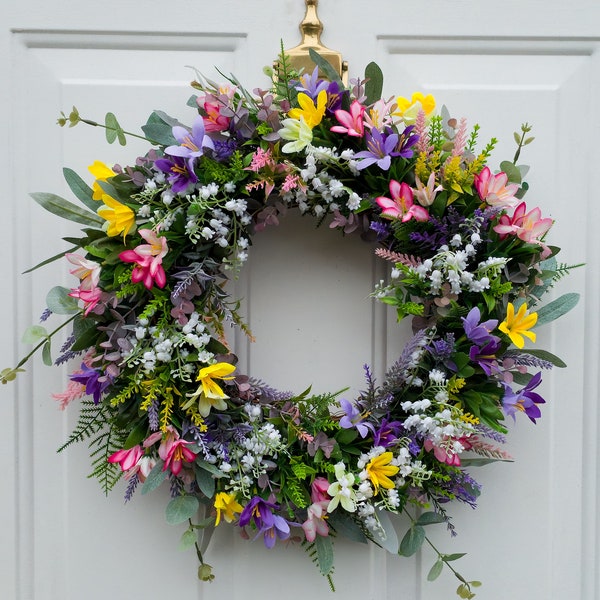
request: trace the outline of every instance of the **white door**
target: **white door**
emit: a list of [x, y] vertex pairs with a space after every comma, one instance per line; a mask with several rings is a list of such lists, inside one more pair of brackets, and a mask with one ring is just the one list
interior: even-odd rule
[[[467, 578], [484, 581], [477, 597], [488, 600], [600, 599], [598, 540], [598, 370], [600, 237], [594, 229], [600, 221], [596, 190], [600, 120], [600, 5], [586, 1], [527, 0], [408, 3], [391, 0], [368, 4], [354, 0], [323, 0], [319, 7], [326, 45], [342, 52], [354, 77], [373, 59], [386, 73], [385, 93], [431, 92], [455, 114], [481, 124], [481, 140], [497, 135], [499, 158], [512, 154], [512, 133], [525, 121], [534, 124], [535, 143], [527, 147], [527, 162], [532, 166], [530, 195], [556, 222], [552, 235], [566, 261], [588, 263], [557, 288], [581, 291], [584, 300], [576, 310], [540, 335], [542, 344], [566, 360], [568, 370], [555, 370], [543, 385], [547, 403], [537, 427], [522, 419], [512, 428], [508, 449], [517, 462], [486, 467], [478, 477], [485, 487], [477, 509], [453, 508], [458, 538], [436, 530], [432, 537], [443, 552], [468, 552], [456, 565]], [[3, 182], [3, 224], [0, 369], [14, 365], [27, 349], [16, 341], [43, 310], [46, 291], [58, 283], [68, 285], [62, 264], [55, 263], [29, 276], [20, 273], [66, 247], [60, 238], [74, 232], [29, 200], [29, 192], [46, 191], [69, 195], [60, 172], [65, 165], [82, 174], [94, 160], [129, 163], [144, 146], [131, 143], [124, 148], [106, 145], [102, 131], [80, 126], [68, 131], [54, 126], [58, 115], [76, 105], [86, 118], [101, 120], [110, 109], [126, 129], [135, 130], [156, 107], [189, 122], [190, 65], [216, 79], [215, 67], [234, 73], [250, 88], [266, 83], [261, 69], [276, 56], [281, 38], [289, 48], [297, 43], [305, 4], [300, 0], [222, 0], [218, 2], [84, 2], [72, 0], [2, 0], [0, 81]], [[299, 548], [282, 546], [270, 552], [223, 529], [213, 539], [207, 557], [218, 577], [211, 585], [197, 582], [195, 554], [177, 550], [182, 529], [164, 524], [165, 489], [123, 504], [121, 487], [105, 499], [95, 481], [86, 478], [90, 464], [86, 446], [73, 447], [59, 455], [55, 453], [76, 421], [75, 411], [60, 412], [49, 394], [63, 389], [66, 373], [43, 366], [37, 358], [17, 381], [0, 389], [3, 491], [0, 497], [0, 598], [20, 600], [70, 600], [192, 598], [330, 597], [327, 584]], [[261, 235], [237, 291], [244, 297], [257, 344], [237, 349], [252, 374], [277, 386], [301, 391], [311, 383], [320, 391], [361, 386], [361, 364], [375, 362], [382, 372], [406, 340], [394, 331], [393, 315], [371, 310], [366, 298], [380, 275], [360, 244], [342, 244], [339, 237], [294, 218]], [[458, 584], [447, 571], [434, 584], [424, 581], [434, 556], [427, 548], [409, 560], [340, 542], [337, 547], [335, 580], [340, 598], [451, 599]]]

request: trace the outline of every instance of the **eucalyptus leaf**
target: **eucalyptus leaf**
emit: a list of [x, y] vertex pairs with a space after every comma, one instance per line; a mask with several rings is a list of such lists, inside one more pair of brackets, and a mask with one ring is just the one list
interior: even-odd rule
[[163, 470], [164, 462], [159, 459], [153, 468], [148, 475], [142, 487], [141, 492], [143, 495], [148, 493], [160, 486], [167, 476], [167, 472]]
[[171, 525], [176, 525], [184, 522], [193, 517], [199, 508], [199, 502], [196, 497], [188, 495], [183, 495], [175, 498], [170, 501], [166, 508], [165, 514], [167, 523]]
[[399, 550], [399, 542], [397, 534], [387, 511], [383, 510], [378, 510], [376, 514], [380, 524], [383, 533], [378, 529], [373, 534], [373, 541], [392, 554], [397, 554]]
[[335, 511], [329, 515], [328, 521], [331, 526], [336, 532], [352, 541], [366, 544], [368, 541], [362, 530], [349, 514], [344, 511]]
[[427, 576], [427, 580], [431, 582], [437, 579], [442, 572], [444, 564], [442, 560], [438, 559], [431, 568]]
[[48, 211], [58, 216], [87, 226], [96, 227], [104, 225], [104, 220], [99, 216], [81, 208], [59, 196], [51, 193], [41, 192], [34, 192], [29, 195], [39, 204]]
[[180, 540], [179, 547], [180, 550], [185, 550], [191, 548], [196, 543], [197, 537], [196, 532], [191, 529], [187, 529], [183, 534]]
[[538, 319], [537, 317], [536, 326], [547, 324], [564, 315], [577, 305], [580, 295], [577, 293], [568, 293], [563, 295], [537, 310]]
[[450, 554], [447, 554], [443, 555], [443, 561], [446, 562], [450, 562], [455, 561], [465, 556], [467, 554], [465, 553], [454, 553]]
[[319, 568], [322, 575], [327, 575], [332, 572], [334, 564], [334, 558], [333, 545], [330, 536], [316, 536], [315, 543]]
[[446, 520], [443, 515], [431, 511], [421, 514], [417, 520], [417, 524], [423, 526], [433, 524], [437, 524], [441, 523], [446, 522]]
[[51, 353], [51, 341], [52, 340], [48, 339], [42, 348], [42, 359], [43, 363], [47, 366], [52, 366], [53, 363]]
[[343, 83], [341, 80], [339, 75], [333, 66], [324, 58], [319, 54], [314, 49], [310, 48], [309, 53], [311, 60], [318, 66], [320, 71], [325, 75], [328, 80], [332, 82], [337, 82], [343, 88]]
[[115, 116], [112, 112], [108, 112], [105, 117], [105, 122], [106, 128], [105, 132], [107, 141], [112, 144], [117, 138], [121, 146], [126, 146], [126, 138], [123, 130]]
[[63, 174], [68, 185], [73, 193], [86, 207], [95, 212], [99, 205], [99, 202], [92, 199], [93, 191], [87, 184], [76, 172], [69, 168], [63, 168]]
[[38, 325], [33, 325], [26, 329], [22, 337], [22, 342], [26, 344], [36, 344], [44, 338], [48, 337], [48, 333], [45, 327]]
[[521, 173], [518, 167], [513, 163], [509, 161], [503, 161], [499, 164], [502, 171], [506, 173], [509, 182], [513, 183], [520, 184], [522, 180]]
[[80, 310], [77, 301], [78, 300], [68, 295], [71, 291], [70, 289], [60, 286], [54, 286], [48, 293], [46, 297], [46, 304], [49, 310], [55, 314], [66, 315], [78, 313]]
[[425, 539], [425, 532], [424, 528], [418, 525], [414, 525], [407, 531], [400, 544], [399, 554], [406, 557], [414, 555], [419, 550]]
[[380, 67], [374, 62], [370, 62], [365, 69], [365, 79], [367, 80], [365, 84], [366, 104], [372, 104], [382, 97], [383, 89], [383, 73]]
[[197, 466], [206, 471], [212, 475], [217, 478], [221, 478], [225, 476], [223, 472], [214, 465], [203, 460], [197, 460], [196, 463]]
[[207, 471], [201, 468], [195, 469], [196, 481], [201, 492], [208, 498], [212, 498], [215, 492], [215, 480], [213, 476]]
[[173, 135], [172, 131], [173, 125], [181, 125], [177, 120], [170, 117], [161, 111], [154, 111], [148, 119], [145, 125], [141, 128], [145, 135], [154, 142], [163, 146], [176, 145], [177, 141]]

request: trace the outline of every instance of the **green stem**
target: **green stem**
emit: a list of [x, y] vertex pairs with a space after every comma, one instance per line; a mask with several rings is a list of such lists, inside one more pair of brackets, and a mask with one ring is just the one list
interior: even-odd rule
[[53, 337], [54, 335], [77, 317], [79, 313], [77, 313], [64, 322], [55, 329], [49, 334], [44, 337], [40, 343], [35, 346], [30, 353], [25, 356], [17, 365], [14, 369], [17, 369], [24, 365], [39, 349], [45, 345], [47, 341]]
[[101, 127], [108, 130], [115, 131], [121, 131], [125, 134], [129, 136], [144, 140], [148, 142], [153, 145], [159, 146], [160, 143], [144, 136], [127, 131], [123, 130], [118, 130], [113, 127], [109, 127], [105, 125], [91, 120], [85, 119], [80, 117], [80, 121], [91, 126], [97, 127]]

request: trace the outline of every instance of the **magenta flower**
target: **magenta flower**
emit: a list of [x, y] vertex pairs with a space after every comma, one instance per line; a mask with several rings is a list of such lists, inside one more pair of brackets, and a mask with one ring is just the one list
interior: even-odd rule
[[147, 289], [151, 289], [155, 284], [162, 289], [166, 283], [166, 275], [161, 261], [168, 252], [168, 248], [165, 236], [158, 236], [152, 229], [143, 229], [138, 232], [149, 243], [140, 245], [134, 249], [124, 251], [119, 254], [119, 258], [124, 262], [135, 263], [131, 278], [134, 283], [142, 282]]
[[328, 504], [330, 497], [327, 493], [330, 483], [326, 478], [322, 477], [316, 477], [311, 485], [311, 499], [312, 503], [327, 502]]
[[355, 137], [363, 137], [364, 133], [364, 119], [365, 107], [356, 100], [354, 100], [350, 106], [350, 112], [340, 109], [341, 110], [336, 110], [334, 114], [340, 125], [333, 126], [330, 130], [336, 133], [346, 134]]
[[389, 170], [392, 156], [397, 156], [396, 148], [400, 137], [396, 134], [385, 135], [376, 129], [372, 129], [370, 133], [366, 133], [365, 138], [367, 150], [362, 151], [355, 154], [354, 158], [359, 160], [357, 167], [360, 170], [365, 168], [376, 163], [382, 170]]
[[382, 197], [376, 198], [377, 204], [383, 209], [381, 213], [383, 217], [394, 219], [401, 219], [403, 223], [413, 218], [417, 221], [428, 221], [429, 214], [426, 208], [414, 203], [412, 188], [404, 182], [400, 183], [395, 180], [390, 180], [389, 187], [392, 198]]
[[482, 201], [486, 202], [488, 205], [498, 207], [513, 207], [518, 201], [515, 195], [520, 187], [516, 184], [511, 184], [507, 185], [508, 178], [507, 174], [503, 172], [493, 175], [487, 166], [479, 173], [474, 176], [474, 185]]
[[105, 295], [99, 287], [88, 289], [83, 288], [80, 286], [77, 288], [72, 288], [70, 293], [68, 295], [74, 298], [80, 299], [84, 304], [84, 315], [86, 316], [91, 312], [95, 312], [96, 307], [103, 297]]
[[179, 438], [177, 439], [170, 439], [159, 446], [159, 455], [164, 461], [163, 471], [170, 469], [174, 476], [178, 476], [183, 467], [183, 462], [193, 463], [197, 455], [187, 447], [191, 442]]
[[140, 445], [137, 445], [129, 449], [123, 449], [114, 453], [107, 459], [109, 463], [118, 463], [120, 466], [122, 471], [127, 471], [135, 467], [142, 456], [145, 453]]

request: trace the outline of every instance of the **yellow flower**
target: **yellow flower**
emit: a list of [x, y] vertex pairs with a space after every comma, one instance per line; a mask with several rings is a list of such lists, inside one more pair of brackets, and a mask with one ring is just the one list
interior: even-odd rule
[[524, 303], [520, 306], [516, 316], [513, 304], [509, 302], [507, 308], [507, 313], [506, 318], [499, 326], [499, 330], [508, 335], [513, 344], [518, 348], [523, 348], [524, 344], [523, 336], [525, 336], [535, 343], [537, 334], [528, 330], [536, 324], [538, 316], [537, 313], [527, 314], [527, 305]]
[[384, 452], [378, 456], [373, 458], [366, 466], [366, 470], [371, 481], [375, 489], [374, 494], [377, 495], [380, 486], [387, 489], [392, 489], [395, 487], [393, 482], [388, 477], [398, 474], [399, 467], [389, 464], [393, 458], [392, 452], [388, 452]]
[[317, 97], [316, 106], [311, 97], [304, 93], [299, 93], [297, 98], [301, 108], [295, 108], [290, 110], [288, 114], [290, 118], [299, 120], [302, 116], [306, 124], [311, 130], [316, 126], [320, 124], [324, 115], [327, 101], [327, 94], [325, 90], [321, 90]]
[[125, 238], [135, 225], [135, 213], [127, 206], [119, 202], [106, 194], [102, 194], [102, 200], [105, 206], [97, 211], [97, 214], [108, 221], [107, 235], [111, 237], [122, 233]]
[[421, 109], [424, 111], [426, 117], [429, 117], [434, 110], [436, 105], [435, 99], [433, 95], [429, 94], [425, 96], [420, 92], [414, 92], [410, 100], [403, 97], [397, 97], [396, 102], [397, 102], [398, 110], [393, 114], [402, 118], [402, 119], [406, 125], [413, 125], [418, 114]]
[[97, 200], [101, 200], [105, 192], [102, 189], [99, 184], [100, 181], [105, 181], [109, 178], [114, 177], [115, 173], [104, 163], [100, 161], [96, 161], [87, 168], [95, 178], [95, 181], [92, 187], [93, 191], [92, 199]]
[[236, 500], [234, 495], [223, 492], [218, 492], [215, 498], [214, 505], [217, 512], [215, 526], [218, 526], [222, 515], [226, 522], [230, 523], [235, 519], [236, 513], [242, 513], [243, 508]]
[[[235, 366], [224, 362], [220, 362], [201, 369], [198, 373], [196, 380], [201, 382], [201, 386], [190, 397], [191, 402], [198, 398], [199, 404], [198, 409], [202, 417], [207, 417], [213, 407], [218, 410], [224, 410], [228, 407], [225, 401], [228, 397], [215, 379], [230, 380], [235, 377], [229, 375], [235, 370]], [[187, 402], [183, 407], [184, 409], [191, 403]]]

